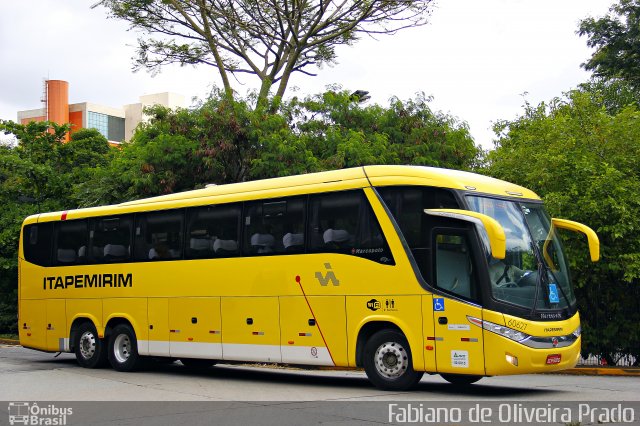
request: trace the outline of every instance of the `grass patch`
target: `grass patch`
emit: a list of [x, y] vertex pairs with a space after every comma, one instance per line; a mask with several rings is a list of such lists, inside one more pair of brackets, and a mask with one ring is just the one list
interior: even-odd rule
[[16, 334], [4, 334], [0, 333], [0, 339], [4, 339], [19, 340], [19, 336]]

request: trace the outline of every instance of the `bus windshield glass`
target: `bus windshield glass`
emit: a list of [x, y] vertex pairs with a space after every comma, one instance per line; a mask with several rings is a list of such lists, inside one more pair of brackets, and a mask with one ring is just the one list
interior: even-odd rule
[[551, 219], [544, 209], [542, 203], [521, 202], [474, 196], [467, 196], [470, 210], [487, 215], [498, 221], [504, 230], [506, 238], [506, 257], [500, 260], [494, 258], [487, 252], [492, 293], [496, 300], [534, 310], [554, 310], [563, 309], [574, 305], [576, 300], [571, 286], [568, 265], [561, 243], [552, 225]]

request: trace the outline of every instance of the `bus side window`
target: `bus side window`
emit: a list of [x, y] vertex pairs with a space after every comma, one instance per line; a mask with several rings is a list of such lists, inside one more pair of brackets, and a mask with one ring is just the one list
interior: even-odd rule
[[239, 255], [239, 236], [241, 212], [241, 204], [225, 204], [187, 209], [187, 223], [186, 258], [193, 259], [223, 257], [230, 257]]
[[31, 263], [41, 266], [50, 266], [51, 250], [51, 246], [53, 231], [53, 222], [45, 222], [47, 223], [34, 224], [25, 226], [23, 237], [24, 237], [23, 246], [25, 260]]
[[82, 264], [86, 263], [87, 259], [88, 233], [86, 220], [71, 220], [56, 223], [55, 236], [56, 244], [54, 250], [54, 259], [56, 265], [69, 265]]
[[140, 214], [136, 216], [135, 235], [135, 260], [142, 261], [150, 260], [153, 261], [178, 259], [182, 257], [184, 210], [173, 210], [171, 211], [163, 211]]
[[89, 259], [91, 263], [97, 263], [120, 262], [129, 260], [131, 252], [131, 240], [132, 216], [123, 216], [121, 217], [95, 218], [90, 220], [90, 243], [88, 253]]
[[309, 252], [328, 252], [348, 254], [366, 258], [383, 264], [394, 264], [393, 259], [376, 217], [363, 192], [358, 190], [316, 195], [312, 196], [310, 200], [309, 213], [310, 220], [309, 227]]
[[245, 255], [258, 255], [300, 253], [304, 252], [304, 221], [305, 201], [302, 197], [293, 198], [262, 200], [245, 203]]
[[475, 283], [472, 259], [468, 242], [466, 236], [458, 234], [439, 233], [435, 235], [434, 247], [435, 245], [436, 278], [436, 287], [447, 292], [460, 296], [466, 299], [477, 300], [477, 288]]

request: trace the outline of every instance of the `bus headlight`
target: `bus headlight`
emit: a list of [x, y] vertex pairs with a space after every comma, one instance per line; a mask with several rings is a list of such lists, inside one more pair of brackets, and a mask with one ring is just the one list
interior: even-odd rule
[[531, 336], [523, 332], [501, 325], [493, 323], [489, 321], [483, 320], [473, 317], [467, 316], [467, 318], [471, 323], [484, 329], [512, 340], [517, 342], [521, 342], [531, 337]]
[[576, 338], [580, 336], [581, 334], [581, 325], [579, 325], [576, 330], [572, 333]]

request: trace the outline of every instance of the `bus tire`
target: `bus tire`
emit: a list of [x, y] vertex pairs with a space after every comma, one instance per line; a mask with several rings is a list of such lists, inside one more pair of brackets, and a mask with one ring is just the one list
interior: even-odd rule
[[183, 365], [187, 368], [196, 370], [199, 369], [206, 369], [211, 367], [217, 364], [215, 360], [206, 359], [186, 358], [181, 358], [180, 360]]
[[137, 341], [134, 330], [128, 325], [124, 324], [120, 324], [114, 327], [110, 335], [109, 342], [108, 358], [111, 365], [116, 371], [127, 372], [138, 370], [142, 363], [142, 357], [138, 354]]
[[74, 352], [79, 365], [85, 368], [99, 368], [105, 366], [107, 362], [107, 350], [105, 341], [99, 338], [96, 328], [91, 322], [84, 322], [75, 330], [74, 339]]
[[424, 373], [414, 371], [410, 347], [405, 337], [400, 331], [388, 329], [376, 332], [366, 343], [364, 349], [364, 369], [370, 381], [377, 387], [384, 390], [406, 390], [415, 386], [420, 380]]
[[460, 386], [464, 386], [472, 384], [480, 380], [483, 376], [474, 375], [450, 374], [441, 374], [441, 377], [448, 382], [454, 385]]

